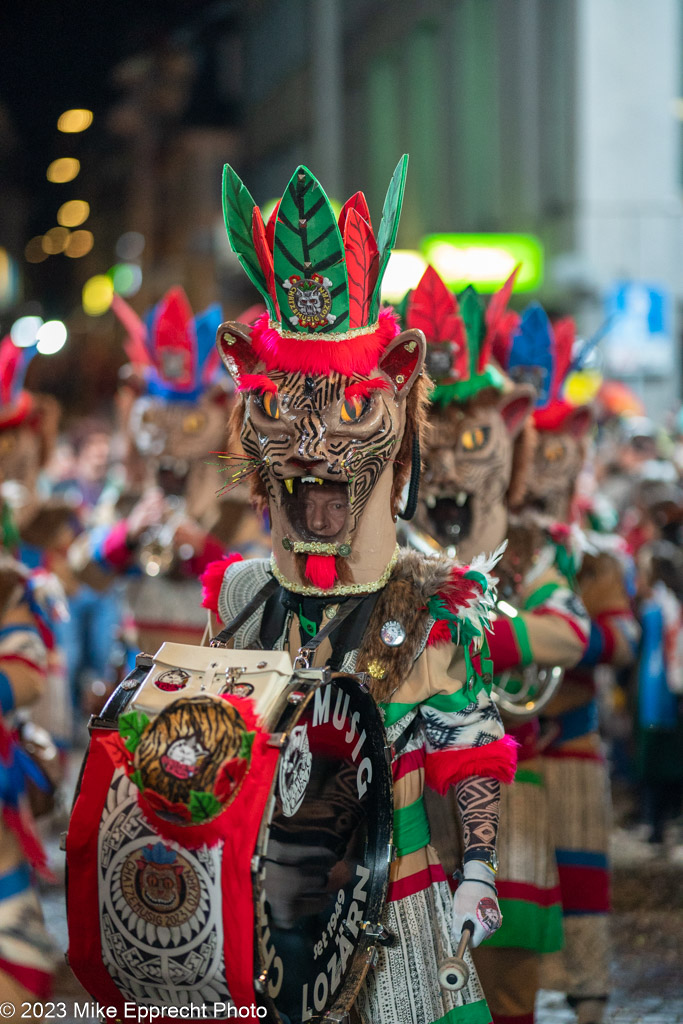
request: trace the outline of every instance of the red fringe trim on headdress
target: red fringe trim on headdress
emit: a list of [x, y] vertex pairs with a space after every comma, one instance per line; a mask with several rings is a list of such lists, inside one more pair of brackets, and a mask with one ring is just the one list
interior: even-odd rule
[[425, 783], [442, 795], [452, 786], [466, 778], [477, 776], [497, 779], [505, 783], [511, 783], [514, 778], [517, 762], [517, 743], [512, 736], [507, 735], [497, 740], [479, 747], [449, 749], [432, 752], [428, 752], [425, 765]]
[[329, 590], [333, 588], [337, 579], [336, 561], [334, 555], [326, 555], [308, 554], [306, 562], [305, 575], [315, 587], [321, 590]]
[[338, 341], [321, 340], [313, 334], [308, 335], [302, 332], [301, 338], [283, 338], [275, 328], [271, 327], [268, 314], [263, 314], [252, 327], [251, 336], [253, 348], [265, 365], [266, 370], [322, 375], [336, 372], [344, 376], [367, 375], [377, 368], [380, 355], [387, 345], [400, 331], [396, 316], [391, 308], [380, 311], [378, 326], [373, 332]]
[[218, 615], [218, 600], [225, 572], [230, 565], [243, 560], [243, 556], [238, 553], [233, 553], [209, 564], [201, 575], [200, 580], [202, 587], [202, 606], [209, 609]]

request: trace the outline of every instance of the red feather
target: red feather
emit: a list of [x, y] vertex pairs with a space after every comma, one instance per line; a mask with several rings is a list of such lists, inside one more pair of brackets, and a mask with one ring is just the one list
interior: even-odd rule
[[482, 373], [490, 359], [494, 339], [498, 330], [500, 322], [506, 313], [516, 278], [521, 268], [521, 264], [517, 264], [503, 286], [492, 297], [488, 305], [485, 316], [486, 334], [480, 349], [477, 370]]
[[165, 379], [163, 352], [175, 353], [184, 352], [182, 371], [172, 379], [176, 387], [191, 387], [195, 377], [195, 364], [197, 356], [197, 344], [194, 336], [193, 313], [184, 290], [180, 286], [171, 288], [158, 305], [151, 333], [154, 345], [155, 364], [160, 376]]
[[556, 359], [551, 399], [558, 398], [569, 370], [575, 338], [575, 324], [573, 318], [564, 318], [553, 323]]
[[279, 317], [279, 312], [275, 289], [274, 264], [272, 250], [268, 243], [266, 231], [259, 207], [254, 205], [252, 219], [252, 231], [255, 251], [265, 278], [268, 290]]
[[151, 366], [151, 359], [145, 344], [146, 332], [145, 325], [128, 303], [116, 293], [113, 294], [111, 305], [112, 310], [126, 331], [127, 336], [124, 342], [124, 349], [127, 357], [134, 366], [142, 368]]
[[281, 200], [278, 200], [268, 219], [266, 227], [266, 240], [271, 253], [272, 255], [274, 248], [274, 235], [277, 218]]
[[519, 315], [513, 311], [507, 311], [499, 320], [496, 329], [492, 332], [491, 347], [491, 353], [502, 369], [506, 370], [509, 364], [510, 352], [513, 338], [520, 321]]
[[348, 402], [354, 397], [369, 398], [371, 394], [374, 390], [389, 390], [390, 386], [387, 380], [381, 377], [376, 377], [366, 380], [358, 381], [346, 387], [344, 391], [345, 398]]
[[428, 342], [437, 343], [453, 341], [463, 335], [463, 325], [458, 313], [458, 306], [456, 298], [448, 289], [433, 267], [428, 266], [418, 285], [410, 294], [406, 320], [407, 327], [423, 330]]
[[359, 191], [349, 198], [343, 206], [339, 214], [338, 223], [340, 233], [344, 236], [348, 215], [351, 210], [355, 210], [370, 227], [372, 231], [371, 219], [366, 199], [364, 193]]
[[347, 210], [344, 232], [344, 242], [349, 288], [349, 327], [353, 329], [367, 325], [370, 298], [373, 292], [379, 265], [379, 256], [376, 243], [370, 226], [354, 208]]

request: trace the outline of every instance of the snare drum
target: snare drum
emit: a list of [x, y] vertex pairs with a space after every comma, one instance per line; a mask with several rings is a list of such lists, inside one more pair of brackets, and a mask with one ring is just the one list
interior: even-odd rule
[[[291, 1023], [345, 1019], [383, 935], [380, 923], [391, 860], [392, 793], [389, 755], [379, 712], [360, 676], [293, 670], [284, 652], [237, 651], [164, 645], [155, 659], [140, 657], [135, 671], [119, 687], [98, 719], [91, 721], [91, 740], [67, 836], [69, 963], [92, 997], [121, 1009], [126, 1001], [146, 1006], [200, 1006], [202, 1015], [228, 1018], [231, 1007], [264, 1006], [269, 1020]], [[199, 803], [209, 808], [204, 821], [187, 816]], [[205, 799], [207, 792], [218, 794], [220, 807]], [[200, 780], [202, 800], [189, 791]], [[220, 722], [228, 720], [229, 748]], [[150, 769], [149, 749], [159, 755]]]

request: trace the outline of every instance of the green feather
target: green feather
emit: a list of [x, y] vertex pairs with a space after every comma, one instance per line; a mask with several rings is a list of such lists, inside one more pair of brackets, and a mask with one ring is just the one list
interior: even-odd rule
[[485, 333], [484, 311], [478, 294], [472, 286], [468, 286], [458, 297], [459, 311], [465, 326], [468, 344], [468, 352], [470, 364], [470, 376], [474, 377], [476, 373], [480, 349]]
[[349, 298], [347, 273], [343, 243], [334, 211], [324, 191], [315, 176], [304, 166], [299, 166], [287, 186], [279, 208], [274, 237], [274, 266], [276, 290], [284, 327], [305, 332], [311, 329], [291, 322], [292, 311], [288, 301], [289, 288], [283, 287], [283, 282], [295, 275], [301, 278], [310, 278], [314, 273], [332, 282], [327, 288], [332, 300], [331, 314], [335, 316], [335, 320], [314, 329], [321, 332], [348, 331]]
[[379, 256], [379, 271], [370, 306], [370, 323], [374, 322], [378, 315], [380, 302], [382, 281], [391, 252], [396, 240], [404, 193], [408, 162], [408, 157], [406, 153], [399, 162], [394, 172], [386, 194], [377, 240]]
[[254, 200], [246, 187], [230, 165], [225, 164], [223, 175], [223, 210], [226, 229], [230, 244], [250, 280], [261, 294], [272, 311], [272, 300], [269, 295], [266, 280], [257, 258], [253, 242], [252, 225], [253, 210], [255, 206]]

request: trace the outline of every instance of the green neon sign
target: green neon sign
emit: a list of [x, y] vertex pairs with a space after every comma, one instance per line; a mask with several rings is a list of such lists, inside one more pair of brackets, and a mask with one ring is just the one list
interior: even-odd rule
[[422, 238], [419, 248], [426, 261], [436, 269], [447, 286], [453, 290], [461, 290], [471, 283], [482, 293], [492, 293], [500, 288], [518, 263], [521, 267], [515, 283], [515, 292], [536, 290], [543, 283], [544, 257], [543, 246], [536, 236], [523, 234], [477, 233], [473, 234], [446, 233], [428, 235]]

